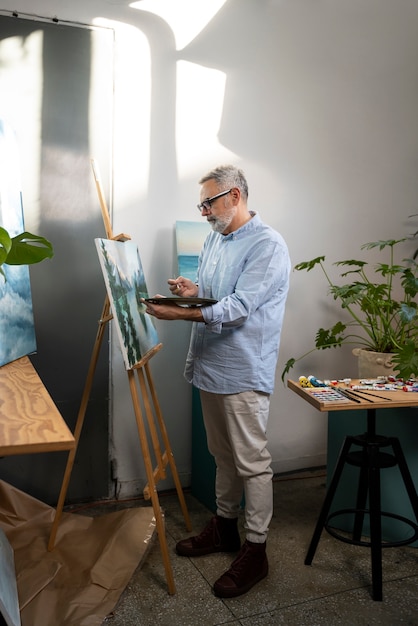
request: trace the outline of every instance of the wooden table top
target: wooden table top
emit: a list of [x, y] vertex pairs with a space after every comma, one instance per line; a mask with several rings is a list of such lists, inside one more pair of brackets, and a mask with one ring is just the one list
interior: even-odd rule
[[[335, 388], [331, 387], [302, 387], [300, 383], [289, 379], [287, 382], [289, 388], [321, 412], [371, 409], [418, 407], [418, 393], [414, 392], [406, 392], [400, 389], [392, 391], [372, 390], [367, 390], [367, 394], [363, 394], [363, 399], [358, 402], [343, 397], [339, 399], [336, 394], [331, 392], [336, 388], [350, 389], [349, 385], [340, 382]], [[350, 385], [360, 384], [360, 380], [352, 379]], [[359, 391], [357, 393], [361, 394], [363, 392]]]
[[8, 456], [18, 454], [65, 450], [69, 450], [75, 447], [75, 439], [42, 382], [28, 357], [24, 357], [0, 367], [0, 456]]

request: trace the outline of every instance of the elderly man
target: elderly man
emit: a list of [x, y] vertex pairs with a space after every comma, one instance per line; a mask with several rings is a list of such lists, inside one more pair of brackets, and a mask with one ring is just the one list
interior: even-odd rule
[[[198, 181], [201, 186], [199, 210], [212, 227], [199, 257], [197, 284], [182, 277], [167, 280], [172, 293], [181, 297], [197, 297], [215, 299], [216, 303], [190, 308], [162, 302], [158, 304], [147, 303], [147, 312], [161, 320], [188, 320], [193, 322], [190, 345], [185, 368], [185, 378], [199, 389], [209, 451], [214, 457], [216, 465], [216, 514], [199, 535], [181, 540], [176, 547], [177, 555], [192, 557], [218, 552], [239, 552], [230, 568], [214, 583], [214, 593], [219, 597], [234, 597], [245, 593], [268, 574], [266, 539], [273, 508], [271, 456], [267, 449], [266, 434], [270, 396], [273, 391], [281, 330], [289, 282], [290, 262], [287, 247], [281, 235], [263, 222], [258, 214], [247, 208], [248, 188], [244, 173], [233, 165], [216, 167]], [[244, 492], [245, 496], [245, 540], [242, 546], [237, 524], [239, 508]]]

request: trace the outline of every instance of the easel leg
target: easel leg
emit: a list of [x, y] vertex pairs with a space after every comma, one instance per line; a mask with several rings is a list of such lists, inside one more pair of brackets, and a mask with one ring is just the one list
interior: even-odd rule
[[69, 454], [56, 510], [48, 545], [48, 551], [52, 551], [54, 547], [58, 528], [60, 522], [74, 462], [87, 408], [100, 349], [103, 338], [104, 332], [109, 316], [110, 306], [109, 299], [106, 297], [98, 330], [83, 394], [78, 415], [74, 434], [75, 442], [75, 447], [71, 450]]
[[[154, 385], [148, 362], [144, 367], [148, 384], [156, 414], [159, 427], [170, 467], [174, 481], [177, 493], [184, 518], [187, 530], [191, 531], [192, 527], [180, 480], [178, 474], [177, 469], [169, 439], [165, 424], [160, 407]], [[141, 384], [145, 385], [145, 380]]]
[[176, 590], [174, 580], [167, 544], [163, 517], [154, 480], [154, 475], [144, 423], [136, 384], [134, 370], [128, 370], [128, 377], [136, 419], [145, 468], [150, 489], [150, 495], [156, 520], [156, 524], [163, 561], [165, 569], [169, 593], [174, 595]]

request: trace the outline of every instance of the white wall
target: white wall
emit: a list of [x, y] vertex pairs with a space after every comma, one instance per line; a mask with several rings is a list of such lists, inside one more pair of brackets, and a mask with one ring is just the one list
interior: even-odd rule
[[[234, 162], [246, 171], [250, 188], [250, 206], [287, 239], [293, 264], [325, 253], [330, 260], [359, 257], [360, 243], [408, 234], [408, 214], [417, 213], [418, 97], [418, 3], [414, 0], [273, 0], [179, 1], [145, 0], [130, 8], [126, 0], [74, 0], [64, 3], [58, 0], [37, 0], [36, 13], [41, 16], [109, 26], [115, 29], [114, 233], [128, 232], [139, 246], [150, 292], [166, 293], [165, 280], [175, 273], [174, 220], [197, 220], [198, 177], [218, 163]], [[309, 349], [317, 329], [333, 321], [332, 306], [320, 274], [293, 273], [285, 320], [275, 394], [272, 399], [269, 438], [276, 472], [324, 464], [326, 451], [326, 416], [310, 408], [281, 384], [280, 373], [286, 360]], [[186, 323], [157, 322], [163, 349], [153, 358], [152, 369], [180, 475], [185, 485], [189, 482], [191, 439], [191, 390], [181, 377], [190, 332]], [[141, 488], [144, 481], [126, 376], [116, 343], [113, 350], [113, 433], [120, 495], [127, 495]], [[291, 373], [294, 378], [303, 373], [329, 378], [355, 375], [355, 362], [348, 349], [314, 354]], [[32, 0], [13, 0], [13, 10], [33, 13]]]

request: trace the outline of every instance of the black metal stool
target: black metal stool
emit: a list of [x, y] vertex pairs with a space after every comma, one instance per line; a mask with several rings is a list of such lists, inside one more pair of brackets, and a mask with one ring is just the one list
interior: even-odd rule
[[[311, 565], [317, 547], [324, 527], [333, 537], [350, 544], [371, 547], [372, 591], [373, 600], [382, 601], [382, 548], [412, 544], [418, 537], [418, 496], [399, 441], [396, 437], [380, 436], [376, 434], [376, 409], [370, 407], [367, 411], [367, 431], [363, 434], [355, 436], [347, 436], [344, 440], [337, 462], [311, 541], [305, 560], [305, 565]], [[380, 473], [381, 469], [398, 466], [416, 519], [413, 521], [402, 516], [381, 510], [381, 494]], [[346, 463], [360, 468], [356, 507], [349, 509], [342, 509], [329, 514], [342, 472]], [[389, 517], [411, 526], [413, 533], [408, 538], [397, 541], [382, 541], [382, 517]], [[331, 526], [331, 520], [344, 514], [354, 514], [354, 523], [350, 536], [344, 536]], [[369, 515], [370, 523], [370, 540], [362, 539], [364, 515]], [[381, 450], [391, 447], [393, 455]], [[353, 445], [358, 449], [352, 450]]]

